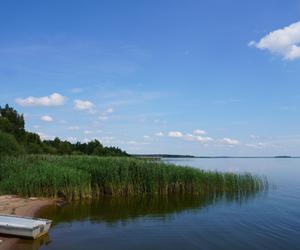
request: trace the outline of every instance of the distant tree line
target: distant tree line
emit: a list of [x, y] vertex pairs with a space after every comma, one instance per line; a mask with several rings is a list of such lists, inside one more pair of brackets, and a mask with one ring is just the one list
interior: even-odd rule
[[25, 122], [23, 114], [20, 114], [14, 109], [8, 105], [2, 108], [0, 105], [0, 155], [36, 154], [58, 154], [62, 155], [79, 154], [91, 155], [106, 156], [128, 156], [128, 154], [117, 147], [104, 147], [99, 140], [94, 140], [87, 143], [82, 143], [80, 142], [74, 143], [56, 138], [53, 140], [42, 140], [38, 134], [26, 131], [25, 128]]

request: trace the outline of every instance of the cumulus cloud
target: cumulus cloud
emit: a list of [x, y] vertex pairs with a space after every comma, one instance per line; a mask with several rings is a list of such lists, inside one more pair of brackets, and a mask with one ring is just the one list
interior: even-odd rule
[[182, 132], [178, 131], [170, 131], [168, 134], [169, 137], [178, 138], [183, 137], [183, 136]]
[[208, 142], [214, 140], [210, 137], [208, 137], [196, 136], [195, 139], [195, 141], [200, 142]]
[[265, 36], [261, 38], [259, 42], [252, 41], [247, 45], [252, 46], [262, 50], [267, 50], [274, 54], [280, 55], [286, 60], [292, 60], [300, 58], [300, 21], [291, 24], [281, 29], [274, 30]]
[[156, 132], [158, 133], [155, 133], [155, 136], [161, 137], [164, 136], [164, 133], [160, 132]]
[[203, 130], [199, 129], [197, 129], [193, 131], [194, 134], [199, 135], [205, 135], [207, 132]]
[[17, 97], [16, 102], [18, 105], [26, 107], [26, 106], [30, 107], [37, 106], [59, 106], [63, 105], [66, 99], [67, 98], [58, 93], [56, 93], [50, 94], [52, 95], [41, 97], [36, 97], [30, 96], [26, 98], [22, 99], [23, 98], [18, 98]]
[[53, 120], [54, 119], [50, 116], [46, 115], [43, 116], [42, 115], [40, 119], [45, 122], [52, 122]]
[[[195, 134], [183, 134], [182, 132], [178, 131], [172, 131], [168, 133], [168, 136], [171, 137], [176, 138], [180, 138], [184, 140], [189, 141], [202, 142], [202, 143], [206, 142], [213, 141], [213, 138], [204, 136], [201, 136], [194, 133], [196, 131], [192, 132]], [[206, 131], [204, 131], [199, 132], [202, 133]]]
[[204, 142], [208, 142], [213, 140], [213, 138], [209, 137], [205, 137], [197, 135], [189, 134], [187, 134], [183, 136], [184, 139], [189, 141]]
[[237, 145], [241, 143], [238, 141], [239, 140], [229, 138], [224, 138], [220, 141], [224, 144], [229, 145]]
[[86, 110], [93, 113], [94, 112], [95, 112], [94, 108], [94, 104], [92, 102], [88, 101], [81, 100], [77, 99], [78, 100], [74, 100], [74, 106], [76, 110]]

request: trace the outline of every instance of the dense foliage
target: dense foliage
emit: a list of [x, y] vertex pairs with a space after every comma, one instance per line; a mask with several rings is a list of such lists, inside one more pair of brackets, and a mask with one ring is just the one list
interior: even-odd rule
[[154, 161], [138, 159], [131, 157], [105, 157], [83, 156], [67, 156], [26, 155], [17, 157], [2, 157], [0, 164], [0, 194], [6, 193], [27, 196], [63, 197], [70, 200], [103, 196], [104, 195], [121, 196], [151, 194], [184, 194], [209, 195], [216, 198], [225, 197], [233, 199], [239, 199], [256, 193], [265, 188], [266, 184], [263, 179], [249, 174], [243, 174], [225, 173], [204, 171], [189, 167], [184, 167], [168, 164], [158, 161]]
[[57, 154], [61, 155], [70, 154], [81, 154], [105, 156], [129, 156], [126, 152], [116, 147], [104, 147], [98, 140], [94, 140], [87, 143], [78, 142], [74, 144], [67, 141], [56, 138], [53, 140], [42, 141], [39, 135], [25, 130], [25, 123], [23, 115], [18, 114], [18, 112], [8, 105], [2, 108], [0, 105], [0, 155], [18, 155], [23, 153], [34, 154]]

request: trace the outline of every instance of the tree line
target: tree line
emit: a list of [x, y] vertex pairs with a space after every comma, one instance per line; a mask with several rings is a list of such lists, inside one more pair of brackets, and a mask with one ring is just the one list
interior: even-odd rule
[[126, 152], [117, 147], [106, 147], [101, 144], [101, 142], [96, 139], [87, 143], [80, 143], [82, 142], [72, 143], [66, 140], [62, 140], [57, 137], [53, 140], [42, 140], [37, 133], [29, 132], [25, 130], [25, 122], [23, 114], [19, 114], [15, 109], [6, 104], [3, 108], [0, 105], [0, 155], [36, 154], [57, 154], [61, 155], [80, 154], [88, 155], [109, 156], [129, 156]]

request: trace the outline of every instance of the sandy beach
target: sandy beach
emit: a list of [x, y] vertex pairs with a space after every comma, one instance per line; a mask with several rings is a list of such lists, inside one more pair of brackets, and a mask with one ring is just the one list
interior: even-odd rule
[[[42, 207], [53, 204], [55, 201], [50, 199], [40, 198], [21, 198], [17, 196], [9, 195], [3, 195], [5, 196], [0, 196], [0, 214], [11, 214], [23, 216], [34, 216]], [[18, 242], [19, 238], [10, 237], [6, 237], [0, 236], [0, 248], [1, 250], [5, 250], [14, 249], [14, 245]]]

